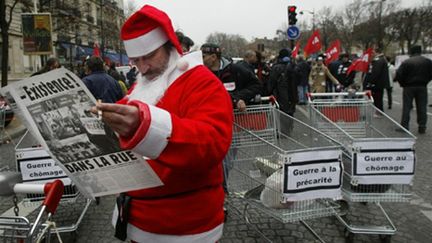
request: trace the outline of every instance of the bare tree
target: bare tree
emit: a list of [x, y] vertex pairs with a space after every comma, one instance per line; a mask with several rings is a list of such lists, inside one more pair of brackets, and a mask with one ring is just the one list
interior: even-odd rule
[[427, 15], [431, 13], [424, 9], [406, 9], [394, 13], [388, 16], [389, 22], [392, 26], [389, 26], [389, 30], [394, 34], [395, 41], [398, 41], [402, 53], [405, 53], [405, 45], [409, 50], [413, 44], [417, 44], [421, 39], [423, 33], [427, 32], [423, 26], [423, 25], [429, 16]]
[[364, 15], [365, 11], [365, 0], [352, 0], [352, 2], [346, 5], [344, 9], [335, 16], [335, 22], [338, 27], [339, 39], [340, 37], [343, 48], [346, 52], [351, 53], [351, 49], [354, 44], [354, 34], [355, 28], [358, 24], [366, 19]]
[[0, 0], [0, 23], [2, 43], [1, 74], [1, 87], [7, 86], [8, 80], [8, 68], [9, 62], [8, 64], [9, 50], [9, 36], [8, 34], [11, 22], [12, 22], [12, 15], [13, 11], [17, 4], [18, 4], [19, 0], [13, 0], [10, 4], [6, 3], [6, 0]]
[[334, 40], [338, 38], [338, 29], [335, 22], [335, 16], [333, 13], [332, 9], [329, 7], [323, 7], [318, 13], [318, 26], [319, 26], [322, 38], [322, 42], [324, 50], [327, 49], [329, 44], [330, 44], [331, 40]]
[[217, 44], [221, 47], [222, 50], [224, 55], [230, 57], [234, 57], [243, 56], [244, 52], [246, 51], [248, 42], [245, 38], [240, 35], [236, 34], [236, 35], [229, 34], [217, 32], [211, 34], [206, 38], [206, 42], [210, 43]]

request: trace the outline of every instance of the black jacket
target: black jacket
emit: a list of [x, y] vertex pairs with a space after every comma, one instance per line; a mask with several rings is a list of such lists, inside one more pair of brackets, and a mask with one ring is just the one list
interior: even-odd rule
[[365, 77], [364, 84], [365, 89], [372, 89], [381, 90], [385, 88], [389, 82], [389, 74], [387, 61], [383, 55], [379, 55], [375, 57], [371, 63], [369, 70]]
[[244, 100], [248, 104], [256, 95], [260, 93], [262, 86], [256, 75], [244, 67], [240, 65], [229, 62], [226, 58], [221, 58], [221, 67], [219, 71], [213, 72], [223, 83], [225, 87], [229, 93], [232, 99], [234, 106], [239, 100]]
[[432, 61], [429, 59], [422, 56], [414, 56], [404, 61], [398, 69], [396, 73], [395, 81], [398, 81], [402, 87], [426, 86], [432, 78]]
[[114, 103], [122, 98], [123, 96], [122, 90], [118, 82], [112, 77], [103, 71], [98, 71], [91, 74], [83, 78], [84, 83], [96, 99], [101, 99], [105, 103]]
[[305, 61], [299, 61], [295, 67], [295, 69], [298, 75], [298, 84], [296, 85], [305, 86], [309, 86], [309, 75], [311, 70], [311, 66]]
[[297, 87], [299, 80], [299, 76], [296, 70], [294, 65], [290, 63], [285, 63], [279, 62], [273, 66], [270, 72], [269, 81], [269, 93], [274, 95], [280, 106], [280, 109], [284, 112], [291, 115], [295, 112], [295, 106], [298, 101], [298, 96]]
[[357, 72], [353, 71], [348, 76], [347, 73], [349, 66], [353, 63], [350, 61], [344, 62], [340, 61], [336, 67], [335, 73], [334, 74], [332, 73], [337, 80], [345, 87], [349, 87], [348, 86], [353, 84], [354, 83], [355, 73]]

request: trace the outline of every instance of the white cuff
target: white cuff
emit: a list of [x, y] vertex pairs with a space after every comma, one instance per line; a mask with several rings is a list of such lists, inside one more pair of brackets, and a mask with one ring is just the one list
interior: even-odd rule
[[170, 113], [165, 110], [156, 107], [148, 104], [150, 112], [151, 122], [147, 133], [141, 141], [136, 147], [131, 150], [139, 154], [147, 157], [151, 159], [156, 159], [162, 152], [168, 144], [168, 139], [171, 135], [172, 129], [172, 123]]

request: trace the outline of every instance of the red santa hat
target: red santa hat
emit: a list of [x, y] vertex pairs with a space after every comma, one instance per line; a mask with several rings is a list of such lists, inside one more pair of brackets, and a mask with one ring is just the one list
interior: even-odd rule
[[175, 47], [179, 54], [182, 54], [182, 49], [174, 30], [170, 19], [166, 13], [150, 5], [146, 5], [136, 12], [130, 17], [127, 20], [124, 24], [121, 30], [121, 37], [124, 42], [125, 48], [128, 56], [132, 58], [146, 55], [159, 48], [169, 40]]

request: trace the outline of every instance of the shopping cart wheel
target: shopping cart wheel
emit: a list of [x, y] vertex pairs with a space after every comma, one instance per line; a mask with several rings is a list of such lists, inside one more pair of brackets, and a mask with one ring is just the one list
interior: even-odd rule
[[350, 232], [346, 227], [344, 230], [344, 232], [345, 242], [348, 243], [353, 243], [354, 241], [354, 233]]
[[391, 235], [380, 235], [379, 237], [381, 242], [384, 243], [391, 243]]

